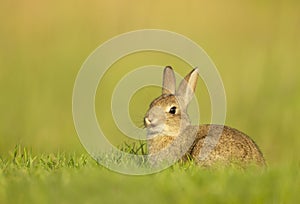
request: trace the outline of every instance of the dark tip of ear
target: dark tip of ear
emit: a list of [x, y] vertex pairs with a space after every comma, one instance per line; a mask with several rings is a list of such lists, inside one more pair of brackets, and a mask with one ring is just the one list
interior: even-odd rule
[[168, 66], [165, 67], [166, 70], [168, 68], [172, 70], [173, 68], [172, 67], [168, 65]]
[[194, 71], [199, 72], [199, 68], [197, 67], [196, 66], [193, 70], [194, 73]]

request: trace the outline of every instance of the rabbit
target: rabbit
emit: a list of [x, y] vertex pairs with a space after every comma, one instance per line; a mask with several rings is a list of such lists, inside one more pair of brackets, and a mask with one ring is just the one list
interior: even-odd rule
[[222, 166], [237, 165], [242, 167], [250, 165], [265, 167], [266, 163], [262, 153], [256, 144], [249, 136], [238, 130], [227, 126], [211, 124], [206, 124], [198, 126], [192, 126], [187, 111], [188, 105], [193, 97], [197, 83], [198, 75], [198, 68], [193, 69], [181, 82], [177, 90], [174, 72], [171, 66], [166, 66], [163, 74], [162, 95], [152, 101], [148, 110], [144, 118], [144, 125], [147, 131], [147, 146], [149, 159], [153, 164], [160, 161], [160, 157], [167, 159], [172, 159], [173, 157], [182, 161], [192, 160], [197, 164], [206, 167], [210, 167], [214, 165], [221, 164]]

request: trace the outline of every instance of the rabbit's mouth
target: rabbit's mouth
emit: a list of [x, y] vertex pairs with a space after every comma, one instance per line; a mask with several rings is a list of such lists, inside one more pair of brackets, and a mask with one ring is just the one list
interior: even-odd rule
[[147, 129], [147, 136], [148, 138], [152, 138], [159, 135], [163, 133], [164, 129], [164, 125], [158, 125], [154, 126], [148, 126]]

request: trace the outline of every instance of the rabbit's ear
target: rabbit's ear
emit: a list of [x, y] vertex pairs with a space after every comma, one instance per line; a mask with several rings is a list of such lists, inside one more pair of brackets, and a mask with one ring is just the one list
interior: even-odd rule
[[176, 88], [176, 81], [175, 77], [174, 72], [171, 66], [166, 66], [168, 67], [165, 67], [163, 75], [163, 81], [162, 90], [162, 94], [175, 94]]
[[191, 100], [194, 94], [197, 83], [198, 75], [198, 68], [195, 68], [182, 80], [179, 86], [177, 93], [178, 96], [182, 96], [184, 100], [185, 106], [189, 105], [188, 104]]

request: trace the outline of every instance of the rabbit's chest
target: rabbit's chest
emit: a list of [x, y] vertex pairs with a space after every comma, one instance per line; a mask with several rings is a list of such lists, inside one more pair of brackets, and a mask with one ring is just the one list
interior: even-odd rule
[[168, 136], [156, 136], [155, 138], [148, 140], [148, 152], [149, 154], [153, 154], [156, 153], [165, 148], [170, 144], [171, 144], [174, 139], [174, 137]]

